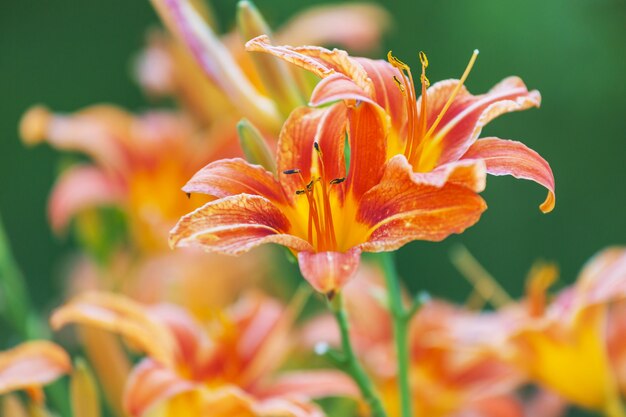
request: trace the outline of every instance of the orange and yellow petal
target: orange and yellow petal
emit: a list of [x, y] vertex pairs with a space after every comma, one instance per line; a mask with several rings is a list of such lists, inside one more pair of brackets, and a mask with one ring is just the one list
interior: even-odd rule
[[[516, 77], [509, 77], [498, 84], [487, 93], [475, 96], [462, 87], [430, 136], [422, 151], [422, 155], [416, 170], [421, 171], [428, 171], [440, 164], [457, 160], [461, 157], [478, 137], [484, 125], [498, 116], [505, 113], [522, 110], [539, 106], [541, 98], [537, 90], [529, 91], [521, 80]], [[427, 90], [428, 105], [427, 126], [432, 126], [460, 81], [454, 80], [445, 80], [437, 83]], [[421, 96], [416, 107], [420, 108]]]
[[157, 405], [166, 401], [182, 393], [194, 390], [197, 386], [197, 384], [183, 378], [171, 369], [151, 359], [145, 359], [135, 367], [129, 376], [124, 393], [124, 409], [133, 416], [140, 416]]
[[58, 329], [69, 324], [77, 324], [94, 327], [121, 335], [136, 348], [146, 353], [154, 359], [164, 364], [172, 365], [178, 353], [178, 347], [175, 339], [168, 328], [153, 319], [141, 305], [123, 296], [101, 292], [92, 292], [79, 295], [53, 313], [50, 319], [52, 327]]
[[201, 193], [220, 198], [241, 194], [259, 195], [279, 204], [286, 204], [285, 197], [279, 183], [272, 174], [260, 166], [251, 164], [240, 158], [224, 159], [210, 163], [195, 174], [182, 189], [187, 193]]
[[532, 180], [548, 189], [548, 195], [546, 199], [540, 206], [541, 211], [545, 213], [552, 211], [555, 204], [555, 183], [553, 174], [549, 164], [536, 152], [520, 142], [493, 138], [484, 138], [477, 141], [470, 147], [462, 158], [483, 160], [486, 165], [487, 173], [494, 175], [511, 175], [516, 178]]
[[606, 306], [599, 305], [583, 310], [566, 329], [561, 322], [549, 322], [542, 326], [524, 328], [513, 337], [513, 341], [518, 347], [520, 356], [517, 360], [518, 364], [527, 370], [532, 378], [575, 404], [592, 409], [603, 410], [613, 401], [617, 392], [612, 368], [609, 362], [605, 344], [604, 329], [606, 325]]
[[413, 181], [418, 184], [429, 185], [440, 188], [449, 183], [461, 186], [477, 193], [485, 190], [487, 169], [484, 161], [480, 159], [465, 159], [441, 165], [429, 172], [414, 172], [410, 174]]
[[44, 341], [33, 341], [24, 343], [6, 351], [0, 352], [0, 395], [21, 389], [31, 390], [34, 394], [41, 386], [52, 382], [72, 369], [70, 358], [62, 348], [52, 342]]
[[369, 95], [373, 90], [373, 85], [362, 66], [348, 55], [345, 51], [336, 49], [330, 50], [321, 47], [313, 46], [301, 46], [295, 47], [283, 45], [279, 46], [272, 45], [268, 36], [262, 35], [251, 40], [246, 43], [246, 50], [251, 51], [268, 53], [309, 71], [321, 78], [324, 78], [338, 72], [347, 76], [351, 79]]
[[226, 197], [209, 203], [182, 218], [170, 233], [170, 246], [175, 247], [184, 247], [189, 246], [198, 247], [210, 252], [216, 252], [233, 255], [244, 253], [255, 247], [265, 243], [277, 243], [298, 251], [303, 250], [311, 250], [311, 245], [304, 240], [289, 234], [290, 222], [280, 209], [267, 199], [256, 195], [241, 194], [236, 196]]
[[346, 185], [357, 202], [366, 192], [378, 183], [382, 175], [386, 159], [386, 146], [387, 126], [379, 109], [375, 106], [364, 103], [349, 112], [350, 166]]
[[383, 251], [394, 250], [413, 240], [441, 241], [453, 233], [460, 233], [477, 222], [487, 206], [480, 196], [465, 187], [450, 183], [440, 188], [412, 182], [411, 167], [402, 155], [395, 157], [388, 163], [384, 181], [366, 193], [360, 200], [356, 221], [369, 227], [366, 242], [360, 246], [365, 251]]
[[342, 100], [359, 101], [375, 104], [371, 97], [351, 79], [345, 75], [340, 73], [335, 73], [319, 81], [312, 93], [309, 104], [313, 106], [322, 106], [329, 103]]

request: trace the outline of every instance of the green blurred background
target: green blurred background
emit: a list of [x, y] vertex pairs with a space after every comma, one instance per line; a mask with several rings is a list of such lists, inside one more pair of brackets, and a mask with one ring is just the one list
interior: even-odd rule
[[[428, 52], [431, 81], [460, 76], [474, 47], [482, 52], [467, 84], [471, 92], [483, 92], [507, 75], [518, 75], [543, 94], [543, 108], [504, 116], [489, 125], [482, 134], [521, 140], [549, 160], [557, 180], [557, 204], [554, 212], [545, 216], [536, 208], [546, 194], [537, 184], [500, 177], [490, 177], [484, 196], [490, 207], [479, 223], [461, 236], [455, 236], [440, 244], [418, 242], [409, 244], [398, 253], [401, 273], [413, 289], [425, 289], [436, 295], [462, 301], [471, 289], [450, 264], [448, 254], [453, 242], [463, 242], [515, 297], [521, 293], [525, 276], [532, 262], [539, 258], [557, 261], [563, 270], [561, 285], [573, 281], [585, 260], [605, 246], [626, 243], [626, 4], [623, 0], [442, 0], [432, 1], [396, 0], [383, 3], [396, 20], [379, 58], [389, 49], [416, 68], [418, 49]], [[46, 200], [59, 167], [60, 155], [46, 146], [27, 149], [18, 141], [17, 126], [21, 114], [32, 104], [43, 103], [58, 111], [72, 111], [96, 102], [111, 102], [136, 111], [149, 107], [131, 76], [131, 58], [142, 46], [147, 29], [159, 23], [148, 1], [88, 1], [66, 0], [44, 1], [3, 1], [0, 10], [0, 211], [17, 259], [28, 279], [28, 286], [38, 306], [46, 308], [58, 301], [62, 255], [71, 249], [71, 242], [53, 237], [46, 221]], [[301, 8], [319, 2], [286, 0], [258, 0], [257, 5], [274, 27]], [[215, 0], [222, 30], [232, 28], [236, 0]]]

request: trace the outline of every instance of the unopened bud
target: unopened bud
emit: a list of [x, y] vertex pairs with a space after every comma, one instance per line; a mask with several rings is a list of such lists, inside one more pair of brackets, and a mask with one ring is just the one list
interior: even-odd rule
[[237, 128], [240, 144], [241, 146], [247, 161], [253, 164], [261, 165], [267, 170], [273, 173], [276, 173], [276, 168], [272, 154], [265, 140], [257, 128], [245, 118], [239, 121]]

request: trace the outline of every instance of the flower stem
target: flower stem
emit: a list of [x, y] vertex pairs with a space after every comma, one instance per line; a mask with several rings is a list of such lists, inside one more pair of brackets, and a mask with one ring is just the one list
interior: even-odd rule
[[356, 356], [350, 340], [349, 329], [348, 315], [343, 303], [342, 294], [338, 293], [330, 304], [330, 305], [337, 322], [340, 330], [343, 355], [342, 362], [345, 372], [349, 374], [354, 380], [359, 388], [363, 397], [370, 409], [372, 417], [388, 417], [379, 396], [371, 380]]
[[398, 376], [398, 387], [400, 392], [402, 417], [410, 417], [413, 415], [411, 398], [411, 394], [408, 370], [409, 370], [409, 357], [407, 336], [408, 324], [410, 319], [414, 312], [406, 311], [403, 303], [399, 280], [392, 253], [390, 252], [385, 252], [380, 254], [381, 262], [384, 272], [388, 295], [388, 306], [392, 315], [397, 358]]

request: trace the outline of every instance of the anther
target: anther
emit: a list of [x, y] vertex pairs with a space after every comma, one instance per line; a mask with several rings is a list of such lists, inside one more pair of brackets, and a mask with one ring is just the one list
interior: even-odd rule
[[297, 195], [301, 195], [306, 193], [306, 190], [296, 190], [295, 193]]
[[313, 146], [316, 152], [320, 154], [321, 156], [321, 152], [322, 153], [319, 145], [318, 142], [315, 141], [313, 144]]
[[190, 199], [191, 195], [191, 193], [186, 193], [187, 198]]
[[394, 81], [398, 87], [401, 92], [401, 93], [405, 94], [406, 91], [404, 86], [402, 82], [398, 79], [398, 77], [394, 75], [393, 78]]
[[346, 179], [346, 177], [342, 177], [344, 178], [338, 178], [332, 179], [329, 183], [330, 185], [334, 185], [339, 184], [345, 181]]
[[299, 174], [301, 172], [300, 169], [291, 169], [283, 171], [283, 174], [288, 175]]
[[419, 53], [419, 57], [421, 64], [424, 68], [424, 69], [427, 68], [429, 63], [426, 55], [425, 52], [421, 51]]
[[401, 70], [409, 70], [409, 66], [394, 56], [393, 57], [392, 51], [388, 51], [387, 58], [390, 64], [395, 67]]

